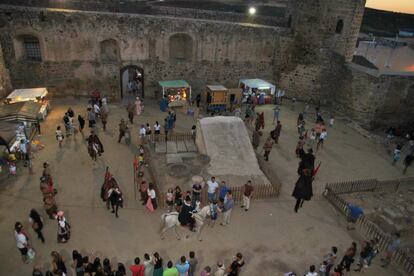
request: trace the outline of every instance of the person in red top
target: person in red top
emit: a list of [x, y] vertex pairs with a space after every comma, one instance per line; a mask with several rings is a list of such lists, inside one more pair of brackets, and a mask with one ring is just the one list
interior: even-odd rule
[[136, 257], [134, 261], [135, 265], [131, 265], [130, 268], [131, 273], [132, 271], [132, 276], [144, 276], [144, 274], [145, 270], [144, 265], [140, 264], [140, 258]]

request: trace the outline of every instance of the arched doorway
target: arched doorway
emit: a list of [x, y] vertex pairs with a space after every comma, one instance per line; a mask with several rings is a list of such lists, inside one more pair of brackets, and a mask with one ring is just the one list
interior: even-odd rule
[[124, 67], [120, 71], [120, 73], [121, 99], [128, 97], [133, 98], [137, 96], [144, 98], [144, 71], [141, 67], [134, 65], [129, 65]]

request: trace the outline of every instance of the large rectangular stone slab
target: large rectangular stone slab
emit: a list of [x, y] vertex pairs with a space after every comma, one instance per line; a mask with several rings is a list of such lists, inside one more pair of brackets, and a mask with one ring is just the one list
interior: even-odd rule
[[197, 152], [197, 148], [193, 140], [185, 140], [184, 143], [185, 141], [185, 145], [187, 149], [187, 151], [192, 152]]
[[173, 164], [182, 163], [183, 161], [181, 156], [179, 155], [181, 154], [166, 154], [166, 163], [169, 164]]
[[167, 144], [167, 153], [177, 153], [177, 145], [175, 141], [167, 141], [166, 146]]
[[155, 152], [158, 153], [166, 153], [167, 151], [167, 146], [165, 142], [163, 141], [158, 141], [156, 142], [155, 143]]
[[177, 152], [187, 152], [187, 148], [184, 141], [178, 141], [176, 142], [177, 146]]

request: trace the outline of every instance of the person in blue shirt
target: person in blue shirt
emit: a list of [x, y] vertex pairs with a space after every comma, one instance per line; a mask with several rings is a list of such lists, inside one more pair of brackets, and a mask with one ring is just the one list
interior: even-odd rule
[[222, 203], [223, 202], [225, 197], [226, 197], [227, 193], [229, 190], [229, 188], [227, 186], [225, 181], [222, 181], [219, 189], [219, 199]]
[[183, 256], [180, 258], [180, 262], [176, 264], [176, 267], [178, 271], [180, 276], [186, 276], [190, 267], [190, 266], [185, 256]]
[[363, 209], [360, 207], [356, 205], [348, 204], [349, 213], [348, 214], [348, 221], [347, 230], [351, 230], [355, 229], [354, 223], [355, 224], [359, 217], [363, 215]]

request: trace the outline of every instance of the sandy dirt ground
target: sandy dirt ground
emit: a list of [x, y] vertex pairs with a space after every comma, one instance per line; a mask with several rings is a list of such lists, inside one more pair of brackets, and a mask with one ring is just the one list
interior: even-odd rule
[[[283, 127], [279, 145], [271, 152], [270, 160], [283, 186], [281, 198], [267, 201], [254, 202], [249, 213], [236, 206], [229, 226], [224, 227], [217, 224], [212, 228], [205, 229], [201, 243], [193, 236], [177, 241], [172, 233], [167, 233], [165, 241], [160, 239], [158, 234], [162, 209], [151, 215], [135, 200], [133, 184], [133, 155], [136, 151], [138, 125], [149, 122], [152, 126], [157, 119], [160, 123], [166, 115], [161, 113], [155, 103], [148, 103], [142, 116], [136, 119], [132, 132], [133, 143], [129, 146], [117, 143], [119, 118], [127, 118], [125, 108], [117, 104], [110, 104], [108, 130], [104, 133], [99, 124], [98, 134], [104, 144], [105, 152], [95, 168], [88, 155], [84, 138], [78, 133], [76, 141], [72, 138], [65, 139], [63, 148], [59, 150], [55, 136], [56, 125], [61, 124], [64, 111], [70, 106], [85, 115], [86, 100], [53, 100], [53, 110], [42, 127], [42, 134], [39, 138], [45, 148], [35, 154], [34, 165], [35, 174], [31, 175], [23, 168], [17, 172], [19, 177], [3, 180], [0, 186], [0, 256], [0, 275], [30, 275], [33, 264], [22, 264], [13, 235], [13, 226], [16, 221], [21, 221], [31, 237], [31, 242], [37, 253], [35, 263], [40, 265], [46, 270], [50, 265], [50, 252], [55, 249], [63, 254], [68, 268], [71, 261], [70, 254], [75, 248], [83, 254], [91, 254], [100, 258], [109, 257], [114, 264], [119, 261], [129, 265], [136, 255], [142, 258], [144, 253], [159, 252], [166, 262], [170, 260], [176, 261], [191, 250], [195, 251], [200, 261], [200, 269], [208, 264], [215, 271], [215, 261], [222, 260], [228, 265], [232, 256], [239, 251], [245, 255], [246, 264], [243, 268], [241, 275], [283, 275], [283, 272], [294, 271], [302, 275], [312, 263], [319, 266], [323, 256], [333, 244], [339, 248], [339, 258], [354, 239], [359, 239], [355, 232], [346, 232], [344, 219], [321, 196], [325, 183], [363, 178], [390, 178], [401, 177], [402, 166], [391, 167], [391, 158], [382, 147], [374, 144], [340, 122], [328, 131], [328, 138], [324, 148], [316, 156], [323, 163], [314, 186], [315, 196], [312, 201], [306, 203], [297, 215], [293, 212], [294, 200], [290, 195], [297, 177], [296, 172], [298, 160], [293, 152], [297, 141], [296, 124], [297, 114], [282, 105], [281, 116]], [[29, 225], [28, 215], [31, 208], [35, 208], [43, 214], [39, 180], [42, 171], [41, 166], [46, 161], [50, 163], [58, 192], [57, 199], [59, 208], [65, 211], [66, 216], [72, 227], [72, 237], [67, 244], [56, 244], [56, 221], [45, 219], [45, 244], [39, 243]], [[119, 211], [119, 219], [107, 211], [99, 196], [106, 165], [120, 183], [125, 199], [125, 207]], [[363, 275], [401, 275], [391, 268], [385, 270], [379, 267], [379, 257], [372, 266], [364, 271]], [[177, 131], [188, 131], [196, 119], [178, 113]], [[265, 111], [267, 119], [265, 133], [270, 132], [273, 105], [257, 108]], [[181, 236], [185, 236], [186, 230], [180, 229]], [[414, 175], [412, 169], [408, 175]], [[74, 275], [70, 268], [69, 275]]]

